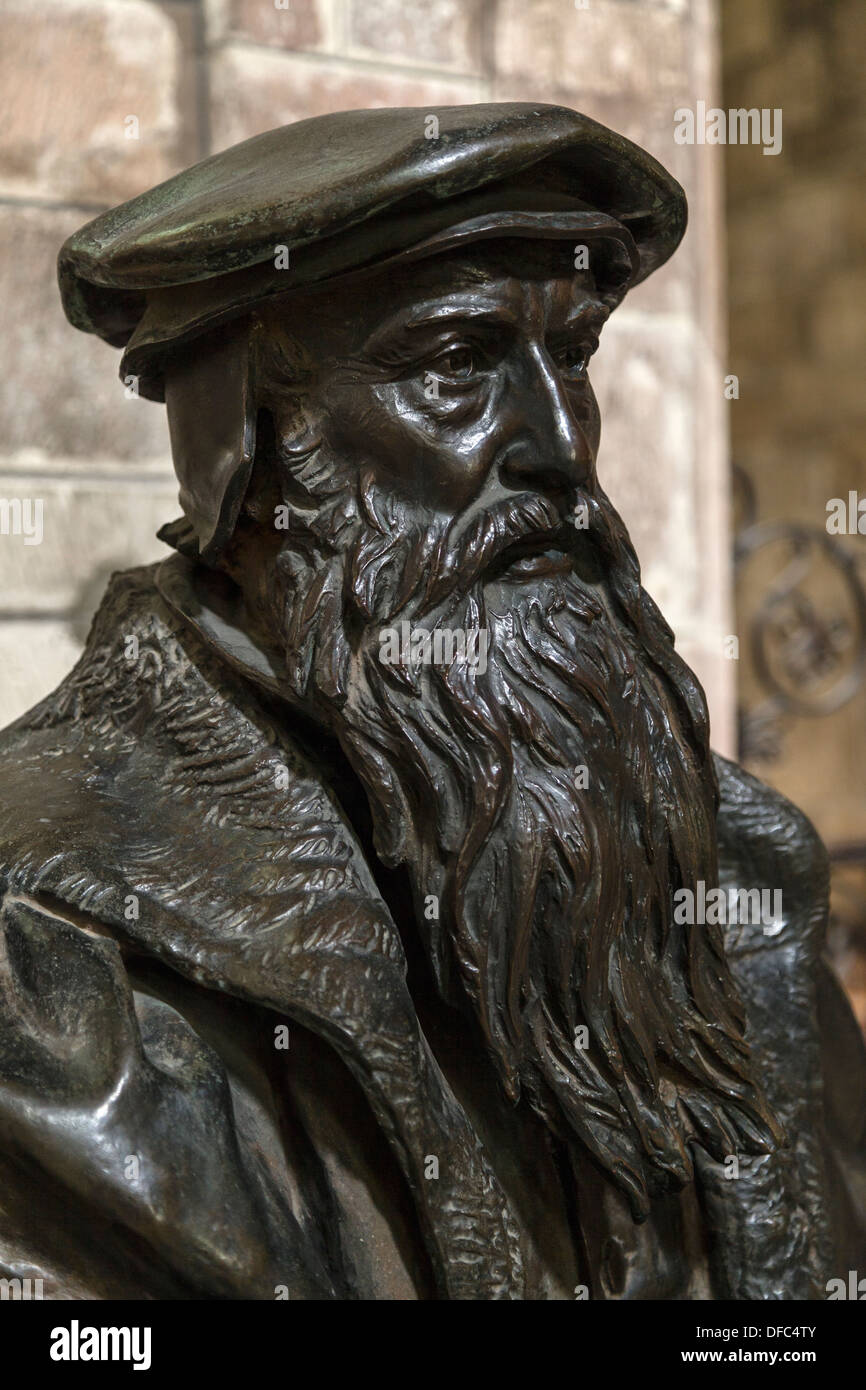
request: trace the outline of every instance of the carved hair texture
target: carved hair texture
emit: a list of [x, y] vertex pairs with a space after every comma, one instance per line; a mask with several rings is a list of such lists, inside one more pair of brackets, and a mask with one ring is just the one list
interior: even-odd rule
[[[523, 1095], [562, 1140], [582, 1143], [629, 1197], [636, 1218], [647, 1215], [650, 1196], [691, 1180], [693, 1141], [717, 1157], [766, 1150], [782, 1137], [751, 1077], [741, 1009], [717, 927], [676, 925], [671, 904], [677, 888], [716, 883], [716, 792], [703, 691], [674, 650], [672, 635], [640, 583], [638, 563], [620, 518], [594, 482], [580, 493], [590, 527], [579, 531], [540, 493], [512, 494], [468, 520], [425, 516], [352, 462], [332, 455], [315, 428], [301, 385], [275, 419], [276, 467], [288, 522], [262, 582], [285, 655], [290, 697], [336, 734], [370, 798], [378, 853], [387, 864], [406, 864], [416, 900], [416, 916], [442, 997], [474, 1012], [506, 1094], [515, 1102]], [[487, 633], [485, 670], [460, 647], [443, 663], [420, 661], [406, 648], [387, 664], [380, 659], [382, 630], [399, 621], [434, 632]], [[516, 580], [507, 570], [510, 546], [543, 533], [574, 553], [570, 573]], [[427, 921], [422, 906], [430, 894], [440, 901], [439, 920]]]

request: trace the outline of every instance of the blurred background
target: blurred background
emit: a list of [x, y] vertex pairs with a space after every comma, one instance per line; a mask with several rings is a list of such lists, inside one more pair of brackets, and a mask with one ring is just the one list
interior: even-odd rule
[[[866, 204], [859, 184], [866, 141], [866, 5], [856, 0], [162, 0], [0, 0], [0, 726], [15, 718], [54, 686], [75, 662], [109, 572], [165, 554], [153, 533], [178, 511], [163, 408], [123, 393], [116, 351], [71, 329], [61, 313], [53, 266], [61, 242], [83, 222], [219, 149], [277, 125], [336, 109], [514, 100], [563, 103], [592, 115], [649, 149], [686, 186], [690, 227], [675, 260], [629, 297], [608, 327], [592, 373], [604, 417], [600, 478], [632, 530], [647, 586], [677, 633], [678, 646], [706, 685], [717, 749], [737, 758], [804, 808], [828, 843], [833, 865], [833, 953], [866, 1028], [866, 540], [857, 530], [857, 502], [866, 495], [863, 323], [866, 316]], [[780, 142], [713, 143], [710, 112], [755, 109]], [[42, 543], [15, 530], [16, 502], [42, 505]], [[827, 528], [831, 499], [845, 503], [845, 534]], [[683, 141], [683, 110], [694, 114], [692, 138]]]

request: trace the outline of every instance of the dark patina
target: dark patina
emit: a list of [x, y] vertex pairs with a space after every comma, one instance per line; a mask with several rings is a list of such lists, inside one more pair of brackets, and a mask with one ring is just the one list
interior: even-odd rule
[[[46, 1297], [322, 1299], [809, 1299], [866, 1259], [866, 1057], [853, 1017], [825, 959], [827, 854], [798, 810], [710, 749], [705, 696], [641, 582], [631, 541], [595, 475], [600, 423], [587, 369], [604, 323], [627, 291], [671, 255], [686, 229], [683, 190], [648, 154], [584, 116], [553, 106], [489, 105], [338, 113], [265, 134], [210, 159], [82, 228], [60, 251], [59, 282], [70, 321], [124, 349], [120, 375], [142, 395], [166, 402], [183, 516], [162, 529], [171, 558], [112, 578], [79, 664], [56, 691], [2, 735], [0, 788], [0, 1270], [44, 1279]], [[757, 889], [782, 907], [770, 921], [746, 908]]]

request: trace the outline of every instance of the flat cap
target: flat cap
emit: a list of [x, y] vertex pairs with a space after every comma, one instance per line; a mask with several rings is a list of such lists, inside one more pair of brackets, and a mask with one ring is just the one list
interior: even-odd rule
[[58, 277], [65, 311], [72, 324], [126, 350], [120, 370], [141, 375], [141, 394], [163, 399], [162, 362], [185, 341], [246, 312], [259, 299], [359, 271], [390, 257], [421, 254], [482, 236], [597, 235], [616, 248], [609, 260], [611, 298], [616, 300], [670, 256], [686, 229], [686, 202], [682, 188], [652, 157], [628, 140], [582, 114], [557, 106], [521, 103], [429, 108], [392, 108], [339, 112], [298, 122], [255, 137], [211, 157], [88, 223], [65, 242], [58, 257]]

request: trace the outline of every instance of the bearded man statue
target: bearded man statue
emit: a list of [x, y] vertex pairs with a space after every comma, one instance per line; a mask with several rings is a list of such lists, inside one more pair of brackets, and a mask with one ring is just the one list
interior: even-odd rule
[[[809, 823], [783, 799], [710, 751], [706, 699], [640, 579], [634, 548], [595, 474], [600, 422], [587, 368], [607, 316], [680, 242], [687, 218], [682, 188], [646, 153], [585, 116], [554, 106], [482, 105], [441, 109], [434, 139], [424, 109], [353, 111], [300, 122], [225, 151], [86, 225], [60, 251], [60, 288], [71, 323], [125, 349], [120, 374], [138, 394], [166, 402], [183, 517], [162, 530], [171, 558], [113, 577], [80, 662], [59, 689], [5, 732], [2, 743], [0, 1041], [0, 1263], [8, 1276], [41, 1276], [48, 1297], [191, 1299], [811, 1299], [866, 1256], [866, 1058], [853, 1017], [822, 955], [827, 907], [827, 856]], [[759, 891], [782, 905], [773, 918], [718, 910]]]

